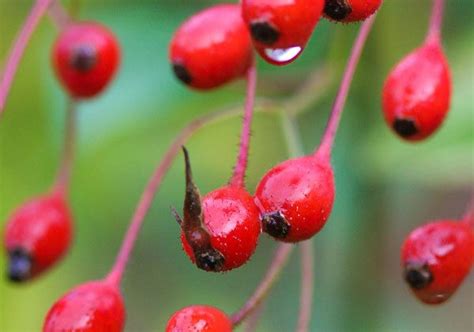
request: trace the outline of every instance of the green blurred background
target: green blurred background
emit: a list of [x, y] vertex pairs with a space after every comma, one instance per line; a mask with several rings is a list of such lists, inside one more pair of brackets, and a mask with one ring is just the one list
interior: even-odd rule
[[[456, 218], [462, 214], [468, 202], [474, 179], [473, 133], [474, 41], [474, 6], [472, 0], [448, 0], [444, 34], [446, 50], [453, 72], [454, 90], [451, 111], [442, 129], [428, 141], [415, 145], [403, 143], [388, 130], [381, 117], [380, 96], [384, 77], [398, 60], [422, 42], [427, 25], [431, 0], [387, 0], [381, 10], [355, 78], [335, 147], [334, 160], [338, 196], [330, 221], [315, 239], [316, 269], [312, 331], [473, 331], [473, 273], [449, 302], [438, 307], [428, 307], [417, 302], [402, 281], [399, 265], [399, 247], [408, 232], [425, 221], [438, 218]], [[244, 97], [244, 82], [237, 82], [213, 92], [201, 93], [188, 90], [173, 78], [167, 58], [168, 43], [173, 32], [187, 16], [218, 1], [188, 0], [74, 0], [63, 2], [67, 6], [77, 6], [79, 18], [98, 20], [111, 27], [123, 46], [123, 62], [118, 77], [103, 95], [80, 106], [80, 135], [73, 177], [71, 201], [76, 221], [75, 242], [67, 258], [49, 273], [26, 285], [13, 285], [0, 278], [0, 331], [11, 332], [39, 331], [45, 314], [55, 300], [74, 285], [104, 276], [112, 264], [132, 213], [145, 183], [173, 138], [186, 123], [202, 114], [241, 105]], [[215, 305], [230, 313], [242, 305], [263, 274], [275, 248], [275, 242], [263, 235], [252, 261], [236, 271], [222, 275], [201, 272], [190, 263], [180, 248], [179, 230], [169, 211], [170, 204], [181, 208], [184, 188], [182, 160], [180, 156], [163, 183], [144, 225], [125, 276], [123, 287], [127, 308], [127, 331], [162, 331], [169, 316], [180, 307], [198, 303]], [[0, 220], [3, 225], [10, 212], [23, 201], [46, 190], [53, 180], [60, 153], [66, 97], [54, 77], [49, 63], [49, 52], [57, 31], [49, 19], [43, 19], [18, 70], [0, 127]], [[325, 65], [331, 78], [324, 91], [310, 91], [306, 97], [323, 92], [323, 96], [297, 118], [306, 151], [310, 152], [319, 141], [357, 26], [327, 23], [324, 19], [318, 26], [307, 48], [299, 60], [289, 66], [278, 68], [259, 62], [259, 97], [282, 103], [297, 91], [303, 80], [313, 71]], [[223, 184], [230, 176], [237, 149], [240, 127], [239, 116], [205, 127], [187, 143], [193, 157], [195, 178], [204, 193]], [[254, 124], [247, 184], [252, 192], [265, 170], [288, 156], [279, 114], [257, 113]], [[299, 297], [299, 258], [297, 250], [265, 306], [259, 331], [292, 331], [296, 322]], [[4, 59], [15, 35], [33, 1], [0, 0], [0, 59]], [[5, 270], [5, 256], [0, 255], [0, 270]]]

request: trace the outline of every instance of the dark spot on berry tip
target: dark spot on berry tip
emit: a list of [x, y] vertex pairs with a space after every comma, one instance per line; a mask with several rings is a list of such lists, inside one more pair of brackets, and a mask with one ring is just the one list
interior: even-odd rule
[[267, 45], [271, 45], [276, 42], [279, 38], [280, 34], [278, 30], [268, 22], [255, 21], [250, 24], [250, 31], [253, 38], [255, 40]]
[[416, 126], [414, 121], [409, 119], [396, 118], [394, 122], [393, 123], [393, 129], [401, 136], [407, 138], [412, 136], [418, 133], [418, 130]]
[[337, 21], [342, 20], [349, 16], [352, 11], [352, 9], [347, 0], [327, 0], [325, 1], [324, 12], [325, 14], [332, 19]]
[[412, 288], [417, 290], [422, 289], [428, 286], [433, 280], [433, 276], [427, 264], [413, 263], [409, 263], [405, 265], [404, 273], [404, 277], [406, 281], [410, 286]]
[[75, 69], [81, 72], [86, 72], [93, 68], [97, 61], [97, 52], [95, 48], [89, 45], [81, 45], [74, 49], [70, 61], [70, 65]]
[[289, 234], [290, 230], [290, 225], [283, 215], [280, 211], [276, 211], [262, 215], [262, 221], [263, 231], [275, 238], [279, 239], [283, 239]]
[[218, 272], [222, 271], [224, 266], [225, 260], [222, 254], [218, 251], [214, 249], [208, 249], [208, 250], [197, 252], [195, 252], [195, 256], [196, 262], [197, 267], [205, 271]]
[[32, 259], [30, 255], [24, 250], [20, 248], [17, 248], [9, 252], [9, 263], [8, 267], [7, 276], [10, 281], [17, 282], [21, 282], [26, 280], [31, 277], [32, 263]]
[[185, 69], [184, 65], [177, 63], [175, 63], [171, 66], [173, 66], [173, 70], [176, 77], [181, 81], [186, 84], [190, 84], [192, 80], [192, 78], [190, 74], [186, 68]]

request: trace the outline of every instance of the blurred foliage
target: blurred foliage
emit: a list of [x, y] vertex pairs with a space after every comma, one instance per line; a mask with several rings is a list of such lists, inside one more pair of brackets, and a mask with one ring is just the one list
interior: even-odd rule
[[[448, 0], [444, 32], [445, 46], [453, 72], [454, 92], [451, 112], [441, 131], [427, 142], [411, 145], [400, 141], [385, 127], [380, 110], [380, 94], [384, 78], [392, 65], [423, 41], [431, 4], [429, 0], [387, 0], [381, 10], [355, 78], [337, 141], [334, 158], [337, 186], [337, 199], [330, 222], [316, 238], [316, 269], [314, 311], [311, 331], [473, 331], [473, 275], [447, 304], [434, 308], [421, 305], [411, 295], [400, 278], [399, 247], [405, 235], [415, 226], [433, 218], [454, 218], [462, 214], [473, 186], [473, 113], [474, 3], [470, 0]], [[80, 105], [80, 133], [71, 197], [76, 223], [75, 242], [68, 257], [48, 274], [26, 285], [11, 285], [0, 277], [0, 331], [13, 332], [38, 331], [48, 307], [66, 290], [82, 282], [103, 277], [111, 265], [144, 184], [177, 132], [187, 123], [201, 114], [243, 104], [244, 82], [238, 82], [213, 92], [201, 93], [188, 90], [173, 78], [167, 59], [167, 46], [174, 30], [189, 15], [218, 1], [176, 0], [70, 0], [63, 3], [77, 9], [79, 18], [103, 21], [119, 36], [123, 50], [123, 63], [118, 77], [105, 94], [94, 100]], [[123, 288], [128, 312], [127, 331], [162, 331], [168, 317], [178, 308], [195, 303], [212, 304], [230, 313], [236, 310], [253, 290], [270, 260], [275, 243], [264, 236], [252, 261], [241, 269], [222, 275], [201, 272], [188, 262], [180, 247], [178, 228], [169, 213], [169, 205], [181, 207], [184, 187], [181, 156], [165, 179], [145, 223], [126, 273]], [[47, 189], [54, 175], [59, 156], [66, 99], [51, 70], [48, 53], [57, 32], [49, 20], [45, 18], [34, 36], [19, 69], [0, 127], [0, 219], [3, 224], [12, 210], [24, 200]], [[259, 97], [281, 102], [296, 92], [305, 76], [325, 64], [331, 69], [332, 83], [326, 94], [298, 117], [301, 132], [307, 152], [318, 144], [357, 26], [330, 23], [322, 19], [301, 59], [286, 67], [272, 67], [259, 61]], [[208, 126], [197, 133], [187, 145], [193, 158], [196, 181], [205, 193], [229, 179], [237, 148], [240, 123], [237, 117]], [[255, 119], [247, 183], [251, 192], [264, 171], [287, 156], [279, 115], [260, 112]], [[265, 307], [259, 331], [292, 331], [298, 310], [299, 280], [299, 261], [296, 251]], [[0, 0], [0, 60], [4, 58], [32, 2], [24, 0]], [[5, 258], [0, 257], [0, 269], [5, 270]]]

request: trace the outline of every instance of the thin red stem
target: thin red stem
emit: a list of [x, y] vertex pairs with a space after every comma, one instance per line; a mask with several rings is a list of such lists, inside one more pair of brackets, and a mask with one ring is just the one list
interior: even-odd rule
[[445, 6], [444, 0], [433, 0], [433, 5], [432, 10], [427, 37], [427, 41], [440, 41], [441, 32], [442, 20], [443, 22], [444, 4]]
[[244, 181], [248, 160], [249, 148], [251, 132], [251, 126], [254, 109], [257, 74], [255, 63], [253, 60], [251, 67], [248, 69], [247, 76], [247, 88], [245, 106], [245, 110], [241, 134], [239, 153], [233, 175], [230, 181], [231, 185], [240, 187], [244, 186]]
[[37, 0], [31, 10], [13, 45], [6, 62], [0, 84], [0, 116], [2, 115], [10, 88], [19, 64], [28, 43], [40, 20], [48, 8], [52, 0]]
[[319, 148], [316, 149], [315, 154], [326, 159], [330, 159], [332, 148], [342, 113], [356, 68], [358, 64], [362, 51], [368, 36], [375, 20], [376, 15], [375, 14], [363, 22], [357, 37], [354, 43], [343, 77], [337, 96], [334, 103], [328, 123]]
[[293, 245], [289, 244], [280, 244], [277, 249], [274, 257], [264, 277], [259, 284], [252, 295], [242, 307], [235, 313], [231, 316], [231, 320], [234, 327], [238, 325], [257, 309], [260, 304], [268, 294], [270, 289], [277, 280], [279, 275], [286, 263], [293, 248]]
[[313, 296], [314, 270], [314, 249], [313, 242], [311, 239], [300, 244], [301, 257], [301, 277], [300, 308], [296, 332], [305, 332], [309, 331], [309, 326], [311, 317]]
[[261, 302], [258, 306], [249, 316], [246, 321], [245, 328], [244, 332], [253, 332], [257, 330], [258, 324], [264, 309], [265, 303]]

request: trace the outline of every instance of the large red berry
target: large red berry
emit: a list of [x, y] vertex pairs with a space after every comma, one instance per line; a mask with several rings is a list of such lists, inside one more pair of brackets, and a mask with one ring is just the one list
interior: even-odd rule
[[184, 308], [174, 313], [168, 322], [166, 328], [166, 332], [187, 332], [185, 331], [194, 332], [232, 332], [232, 324], [227, 315], [218, 309], [210, 306], [198, 305], [192, 305]]
[[66, 252], [70, 244], [72, 236], [72, 220], [68, 205], [64, 197], [60, 193], [55, 193], [36, 198], [24, 204], [17, 210], [13, 214], [6, 225], [4, 237], [4, 246], [9, 256], [9, 262], [8, 277], [13, 281], [24, 281], [39, 274], [57, 262]]
[[474, 262], [474, 232], [469, 224], [457, 221], [443, 220], [424, 225], [411, 232], [401, 248], [401, 260], [405, 279], [417, 297], [426, 304], [438, 304], [447, 300], [456, 290], [469, 272]]
[[421, 140], [431, 135], [442, 123], [449, 110], [451, 93], [451, 81], [449, 67], [439, 42], [435, 40], [427, 43], [407, 56], [392, 70], [385, 83], [383, 90], [383, 109], [386, 122], [399, 136], [407, 140], [414, 141]]
[[261, 213], [263, 231], [277, 239], [287, 242], [296, 242], [308, 239], [314, 235], [323, 227], [331, 212], [333, 204], [335, 192], [334, 177], [331, 165], [325, 158], [321, 158], [316, 155], [297, 158], [288, 160], [274, 167], [265, 174], [258, 185], [255, 195], [255, 202]]
[[81, 332], [119, 332], [123, 330], [125, 319], [125, 309], [122, 297], [118, 288], [103, 281], [95, 281], [83, 284], [71, 290], [58, 300], [50, 309], [45, 319], [43, 327], [43, 332], [56, 332], [60, 331]]
[[103, 25], [93, 22], [82, 22], [71, 24], [61, 32], [54, 45], [52, 53], [53, 66], [58, 77], [66, 89], [73, 97], [86, 98], [92, 97], [103, 91], [113, 77], [118, 68], [120, 57], [120, 52], [119, 45], [115, 37], [111, 31]]
[[381, 4], [383, 0], [326, 0], [325, 2], [324, 13], [326, 17], [333, 20], [343, 22], [349, 22], [362, 21], [366, 19], [372, 15], [377, 11]]
[[249, 34], [241, 17], [240, 5], [224, 4], [214, 6], [197, 13], [182, 24], [173, 37], [170, 46], [170, 59], [175, 75], [183, 82], [191, 87], [198, 89], [211, 89], [222, 85], [245, 74], [252, 63], [252, 46]]
[[314, 29], [322, 14], [324, 4], [324, 0], [242, 0], [242, 14], [252, 36], [253, 41], [258, 52], [265, 60], [273, 64], [281, 65], [289, 63], [296, 59], [307, 43]]

